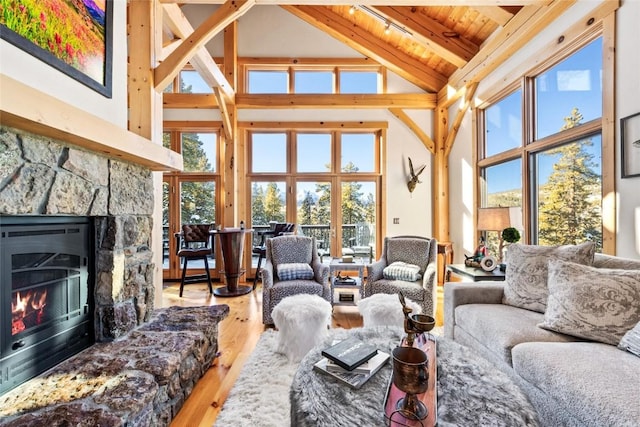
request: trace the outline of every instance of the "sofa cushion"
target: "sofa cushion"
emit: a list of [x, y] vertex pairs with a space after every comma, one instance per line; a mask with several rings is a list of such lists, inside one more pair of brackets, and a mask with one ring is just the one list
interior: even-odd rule
[[640, 357], [640, 321], [635, 326], [635, 327], [626, 333], [623, 337], [618, 346], [620, 349], [628, 351], [633, 354]]
[[412, 282], [421, 279], [420, 268], [419, 266], [413, 264], [409, 264], [401, 261], [397, 261], [384, 268], [383, 273], [383, 277], [386, 279], [399, 280], [410, 281]]
[[580, 421], [580, 425], [601, 426], [636, 426], [640, 417], [640, 387], [635, 379], [640, 378], [640, 359], [613, 346], [593, 342], [551, 343], [531, 342], [517, 345], [512, 351], [514, 371], [522, 378], [546, 394], [575, 418]]
[[503, 303], [517, 307], [544, 313], [546, 306], [548, 294], [547, 282], [548, 264], [549, 259], [561, 259], [587, 265], [592, 265], [596, 246], [593, 242], [586, 242], [578, 245], [546, 246], [515, 244], [510, 245], [507, 254], [507, 265]]
[[314, 278], [314, 272], [312, 268], [309, 264], [301, 263], [286, 263], [282, 264], [278, 264], [276, 268], [279, 280], [308, 280]]
[[499, 359], [511, 365], [511, 351], [514, 346], [520, 343], [534, 341], [564, 342], [577, 340], [576, 338], [559, 334], [539, 328], [535, 326], [542, 321], [544, 315], [539, 313], [501, 304], [467, 304], [456, 307], [455, 312], [456, 327], [460, 328], [472, 336], [482, 345]]
[[633, 328], [640, 320], [640, 270], [630, 270], [595, 268], [560, 260], [550, 260], [549, 265], [549, 294], [546, 312], [541, 327], [550, 330], [612, 345], [618, 345], [625, 333]]

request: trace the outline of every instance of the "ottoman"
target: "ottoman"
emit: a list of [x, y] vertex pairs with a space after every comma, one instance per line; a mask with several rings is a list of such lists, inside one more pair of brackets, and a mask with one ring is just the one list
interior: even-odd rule
[[299, 294], [284, 298], [273, 308], [272, 315], [275, 327], [279, 330], [278, 335], [276, 352], [286, 355], [290, 362], [299, 362], [317, 343], [322, 342], [331, 324], [331, 318], [332, 308], [330, 303], [318, 295]]
[[[386, 326], [395, 326], [400, 328], [404, 328], [404, 316], [398, 295], [394, 294], [375, 294], [358, 301], [358, 309], [363, 318], [363, 327]], [[405, 298], [406, 305], [414, 310], [410, 314], [421, 314], [421, 306], [415, 302]]]

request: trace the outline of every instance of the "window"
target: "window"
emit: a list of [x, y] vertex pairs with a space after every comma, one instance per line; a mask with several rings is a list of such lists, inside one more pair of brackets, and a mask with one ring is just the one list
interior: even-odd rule
[[279, 63], [265, 59], [242, 64], [246, 81], [244, 85], [246, 94], [285, 94], [289, 93], [304, 94], [374, 94], [383, 92], [385, 75], [382, 67], [362, 63], [355, 65], [349, 62], [344, 62], [349, 65], [335, 65], [335, 59], [323, 65], [314, 60], [313, 65], [297, 59], [294, 65], [287, 63]]
[[193, 70], [182, 70], [179, 74], [179, 93], [213, 93], [212, 88], [203, 80], [201, 76], [197, 71]]
[[[603, 249], [603, 173], [602, 158], [603, 98], [602, 77], [603, 71], [602, 36], [587, 41], [581, 48], [554, 63], [545, 64], [547, 68], [524, 78], [507, 93], [479, 109], [478, 169], [480, 180], [480, 207], [521, 206], [525, 215], [525, 242], [546, 245], [574, 244], [589, 240], [595, 241], [599, 251]], [[491, 254], [497, 246], [498, 232], [488, 232], [487, 238]]]
[[[376, 234], [381, 186], [380, 157], [382, 130], [346, 130], [339, 127], [334, 130], [321, 130], [289, 129], [264, 131], [252, 130], [246, 133], [250, 169], [247, 174], [250, 197], [247, 201], [250, 208], [251, 227], [258, 232], [269, 227], [272, 222], [295, 222], [298, 233], [317, 238], [319, 253], [341, 257], [342, 249], [351, 247], [357, 225], [367, 224], [372, 236]], [[368, 241], [375, 255], [375, 237]], [[331, 257], [323, 257], [327, 262]], [[252, 264], [257, 266], [257, 258]]]
[[282, 93], [288, 93], [289, 79], [288, 71], [282, 71], [272, 70], [270, 71], [254, 70], [248, 72], [248, 84], [247, 93], [256, 94], [273, 93], [271, 94]]

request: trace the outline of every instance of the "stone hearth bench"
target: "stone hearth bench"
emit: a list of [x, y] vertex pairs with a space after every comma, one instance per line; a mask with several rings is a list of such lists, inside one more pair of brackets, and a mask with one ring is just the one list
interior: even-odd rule
[[76, 425], [109, 427], [114, 426], [168, 426], [198, 381], [210, 366], [218, 351], [218, 323], [229, 315], [228, 305], [198, 307], [170, 307], [157, 310], [150, 320], [119, 339], [109, 343], [98, 343], [0, 397], [0, 426], [8, 427], [42, 425], [47, 426]]

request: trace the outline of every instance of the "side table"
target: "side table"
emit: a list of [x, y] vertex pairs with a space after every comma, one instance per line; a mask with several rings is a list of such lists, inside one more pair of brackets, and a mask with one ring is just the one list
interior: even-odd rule
[[453, 251], [453, 242], [438, 242], [437, 246], [437, 250], [438, 278], [438, 284], [442, 286], [444, 284], [446, 275], [446, 266], [453, 263], [454, 252]]
[[[341, 258], [333, 258], [330, 263], [331, 302], [332, 306], [349, 305], [356, 305], [355, 296], [354, 297], [354, 301], [334, 301], [334, 294], [336, 289], [353, 289], [359, 291], [359, 297], [363, 299], [364, 269], [365, 265], [362, 258], [354, 258], [352, 263], [346, 263], [342, 262]], [[337, 273], [341, 271], [358, 271], [358, 276], [355, 280], [355, 284], [344, 285], [337, 283]]]
[[222, 252], [224, 266], [224, 270], [221, 272], [225, 274], [227, 285], [224, 287], [219, 287], [214, 290], [214, 295], [221, 297], [229, 297], [247, 294], [253, 290], [253, 286], [238, 286], [239, 277], [246, 272], [241, 266], [245, 239], [245, 234], [253, 232], [253, 229], [225, 228], [224, 229], [210, 232], [211, 234], [219, 236], [219, 240]]
[[466, 266], [465, 264], [447, 264], [446, 281], [451, 281], [451, 273], [459, 277], [461, 281], [471, 281], [475, 282], [480, 281], [505, 281], [505, 272], [501, 271], [497, 268], [492, 271], [485, 271], [480, 268]]

